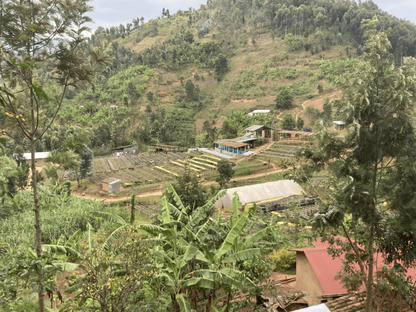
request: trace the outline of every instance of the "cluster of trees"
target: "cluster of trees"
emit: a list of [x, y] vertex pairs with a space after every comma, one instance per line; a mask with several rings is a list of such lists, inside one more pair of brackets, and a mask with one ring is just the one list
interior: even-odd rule
[[[212, 3], [217, 9], [213, 20], [218, 23], [218, 28], [225, 32], [231, 32], [238, 31], [242, 24], [250, 24], [256, 27], [267, 27], [274, 33], [279, 33], [283, 36], [291, 34], [289, 38], [285, 40], [291, 50], [295, 50], [303, 46], [299, 36], [308, 38], [311, 34], [321, 36], [321, 40], [313, 43], [314, 45], [329, 46], [336, 43], [344, 44], [346, 38], [355, 42], [357, 46], [364, 43], [363, 31], [361, 27], [361, 22], [376, 15], [381, 16], [377, 28], [387, 30], [388, 39], [391, 43], [395, 62], [400, 65], [402, 57], [416, 55], [416, 27], [409, 22], [397, 18], [379, 9], [377, 5], [372, 1], [357, 2], [346, 0], [339, 1], [335, 4], [330, 1], [311, 0], [303, 1], [291, 0], [282, 2], [274, 1], [265, 2], [254, 0], [236, 2], [231, 0], [217, 0]], [[333, 35], [324, 34], [326, 29]], [[307, 49], [311, 48], [310, 42]], [[315, 52], [317, 47], [313, 46]]]
[[[415, 77], [416, 59], [407, 57], [400, 68], [396, 68], [389, 57], [391, 46], [386, 32], [378, 32], [379, 23], [376, 18], [367, 22], [365, 35], [368, 39], [363, 49], [363, 56], [351, 78], [342, 80], [343, 98], [333, 103], [346, 122], [347, 134], [343, 139], [335, 133], [328, 130], [323, 121], [315, 132], [316, 144], [312, 147], [303, 148], [299, 153], [305, 161], [298, 173], [303, 176], [308, 172], [328, 170], [332, 179], [321, 192], [317, 191], [321, 199], [320, 212], [313, 217], [314, 226], [320, 230], [320, 236], [328, 240], [331, 246], [329, 251], [337, 257], [349, 254], [344, 257], [343, 268], [338, 277], [348, 289], [366, 288], [366, 312], [375, 310], [386, 311], [400, 310], [411, 301], [414, 294], [406, 277], [407, 270], [415, 265], [415, 247], [413, 243], [416, 233], [416, 227], [410, 220], [415, 217], [416, 163], [414, 116], [416, 82]], [[375, 253], [384, 255], [384, 266], [375, 265]], [[336, 234], [343, 236], [345, 240], [334, 238]]]
[[223, 123], [222, 127], [220, 131], [222, 137], [227, 139], [239, 137], [244, 135], [245, 133], [244, 129], [252, 125], [256, 124], [270, 126], [275, 118], [273, 114], [260, 114], [253, 116], [246, 115], [241, 111], [233, 110]]

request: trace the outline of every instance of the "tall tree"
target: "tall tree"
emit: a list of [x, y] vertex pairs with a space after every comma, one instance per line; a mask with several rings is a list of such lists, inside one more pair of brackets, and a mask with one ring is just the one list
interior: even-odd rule
[[217, 170], [219, 174], [219, 175], [216, 180], [220, 185], [221, 188], [224, 188], [227, 182], [229, 182], [231, 178], [234, 174], [235, 172], [231, 164], [227, 159], [224, 159], [217, 162]]
[[[316, 134], [317, 142], [315, 150], [307, 148], [302, 151], [303, 155], [308, 155], [309, 162], [316, 170], [327, 168], [335, 179], [324, 195], [321, 212], [314, 217], [315, 225], [323, 229], [329, 226], [340, 230], [349, 242], [343, 246], [354, 257], [346, 257], [346, 266], [340, 275], [347, 286], [358, 288], [364, 284], [367, 292], [366, 312], [370, 312], [374, 303], [375, 252], [386, 255], [385, 263], [400, 263], [404, 271], [416, 264], [416, 247], [413, 242], [416, 237], [416, 227], [412, 221], [416, 216], [415, 204], [416, 200], [416, 135], [414, 125], [414, 116], [415, 104], [413, 100], [416, 88], [416, 59], [406, 58], [401, 68], [395, 68], [389, 57], [390, 43], [385, 32], [376, 32], [377, 18], [365, 23], [367, 41], [363, 50], [363, 57], [353, 74], [343, 82], [343, 98], [333, 103], [339, 112], [345, 116], [347, 135], [343, 138], [328, 130], [323, 123]], [[388, 295], [389, 287], [399, 287], [388, 283], [393, 276], [404, 274], [397, 272], [394, 265], [383, 283]], [[350, 263], [351, 259], [359, 266], [358, 270]], [[350, 215], [351, 223], [347, 221]]]
[[278, 93], [275, 100], [276, 106], [276, 110], [286, 110], [292, 108], [293, 103], [294, 99], [293, 94], [291, 87], [286, 87], [282, 89], [278, 92]]
[[[2, 4], [2, 9], [0, 23], [0, 34], [2, 41], [0, 76], [2, 85], [0, 92], [1, 104], [8, 115], [11, 126], [16, 127], [24, 134], [29, 141], [32, 161], [31, 166], [34, 204], [37, 258], [42, 259], [40, 211], [37, 187], [35, 160], [35, 145], [53, 122], [62, 105], [66, 90], [71, 87], [85, 87], [92, 79], [95, 73], [102, 70], [109, 63], [110, 59], [107, 53], [108, 45], [98, 48], [93, 47], [88, 55], [81, 49], [81, 45], [86, 39], [83, 35], [88, 28], [84, 24], [92, 20], [84, 15], [92, 9], [86, 0], [63, 1], [57, 0], [22, 1], [4, 0]], [[40, 82], [36, 73], [41, 68], [47, 68], [57, 87], [48, 95]], [[44, 292], [43, 269], [40, 265], [38, 272], [38, 299], [40, 312], [44, 312]], [[50, 118], [44, 118], [46, 108]]]
[[293, 115], [289, 113], [285, 113], [283, 116], [282, 121], [280, 122], [282, 129], [287, 130], [291, 130], [295, 129], [296, 125], [296, 123], [295, 119]]

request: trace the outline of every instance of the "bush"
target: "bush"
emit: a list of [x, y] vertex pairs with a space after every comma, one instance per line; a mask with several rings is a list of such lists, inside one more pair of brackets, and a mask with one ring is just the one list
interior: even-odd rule
[[[73, 196], [65, 197], [65, 194], [56, 194], [53, 186], [49, 187], [41, 186], [39, 189], [42, 229], [42, 243], [50, 244], [56, 241], [62, 235], [67, 238], [79, 229], [86, 230], [88, 222], [94, 226], [98, 224], [93, 216], [92, 212], [101, 210], [101, 203], [97, 201]], [[22, 212], [4, 219], [0, 221], [0, 233], [1, 241], [10, 245], [11, 249], [17, 251], [23, 246], [33, 246], [35, 241], [35, 232], [33, 226], [34, 220], [32, 206], [34, 205], [30, 201], [31, 191], [19, 191], [16, 196], [16, 200], [19, 206], [22, 206]], [[64, 187], [61, 192], [65, 192]]]
[[270, 257], [272, 259], [273, 263], [272, 267], [274, 272], [279, 272], [291, 270], [296, 268], [296, 252], [294, 251], [289, 251], [285, 248], [281, 249], [277, 251], [275, 249]]

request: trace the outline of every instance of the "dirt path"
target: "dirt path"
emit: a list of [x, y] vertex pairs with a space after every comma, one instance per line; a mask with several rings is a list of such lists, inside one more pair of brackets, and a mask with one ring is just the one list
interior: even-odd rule
[[308, 103], [313, 102], [319, 100], [324, 100], [324, 98], [328, 97], [330, 98], [336, 95], [340, 94], [340, 91], [336, 91], [332, 93], [318, 98], [312, 99], [307, 100], [302, 103], [302, 110], [301, 110], [296, 114], [295, 119], [296, 121], [297, 119], [299, 114], [300, 114], [305, 110], [307, 102]]

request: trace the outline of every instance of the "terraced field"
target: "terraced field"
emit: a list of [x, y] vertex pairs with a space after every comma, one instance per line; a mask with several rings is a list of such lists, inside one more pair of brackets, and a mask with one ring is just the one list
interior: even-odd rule
[[290, 159], [295, 157], [296, 150], [297, 151], [300, 147], [300, 145], [292, 144], [294, 145], [287, 144], [277, 143], [273, 145], [268, 149], [258, 155], [264, 158], [270, 158], [270, 160], [275, 162], [276, 161], [284, 159]]
[[109, 157], [95, 158], [93, 161], [93, 177], [90, 179], [97, 184], [101, 184], [103, 180], [109, 177], [120, 179], [125, 186], [136, 185], [147, 189], [152, 186], [156, 187], [162, 183], [168, 181], [173, 180], [178, 176], [182, 175], [187, 164], [197, 175], [216, 170], [217, 162], [221, 159], [208, 154], [194, 151], [190, 153], [154, 153], [131, 155], [125, 155], [117, 157]]

